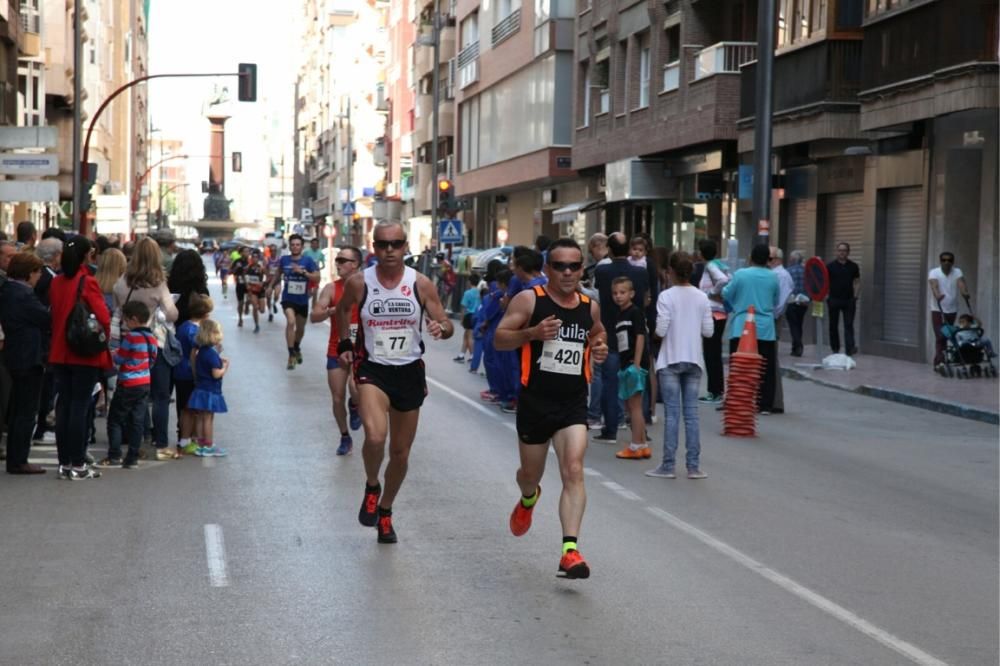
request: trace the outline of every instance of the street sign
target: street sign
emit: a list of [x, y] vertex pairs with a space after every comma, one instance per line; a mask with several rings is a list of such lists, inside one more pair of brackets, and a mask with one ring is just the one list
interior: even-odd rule
[[355, 207], [353, 202], [345, 202], [342, 206], [342, 214], [345, 216], [352, 216], [355, 212]]
[[829, 276], [827, 268], [823, 261], [818, 257], [812, 257], [806, 261], [804, 268], [804, 288], [807, 295], [814, 301], [822, 301], [826, 299], [829, 291]]
[[454, 219], [445, 219], [439, 221], [439, 242], [443, 243], [460, 244], [464, 242], [463, 224], [460, 220]]
[[313, 210], [310, 208], [302, 207], [300, 215], [300, 220], [304, 223], [313, 223]]
[[0, 157], [0, 174], [16, 176], [47, 176], [58, 175], [59, 171], [58, 155], [54, 153], [29, 154], [25, 153], [2, 153]]
[[58, 135], [56, 126], [40, 126], [38, 127], [6, 127], [0, 128], [0, 148], [5, 149], [34, 148], [41, 148], [54, 149], [58, 147]]
[[59, 202], [59, 182], [54, 180], [50, 181], [24, 180], [18, 181], [11, 180], [7, 181], [0, 181], [0, 202]]

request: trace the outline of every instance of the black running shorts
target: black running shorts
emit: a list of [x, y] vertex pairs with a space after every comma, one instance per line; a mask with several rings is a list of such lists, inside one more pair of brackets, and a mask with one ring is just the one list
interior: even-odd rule
[[427, 394], [424, 364], [421, 359], [408, 364], [398, 366], [381, 364], [365, 359], [355, 368], [354, 377], [358, 385], [367, 384], [374, 385], [388, 396], [391, 409], [401, 412], [412, 411], [421, 407]]
[[297, 317], [308, 318], [309, 313], [308, 310], [308, 304], [301, 304], [288, 301], [282, 301], [281, 304], [282, 311], [292, 309]]
[[548, 444], [556, 432], [573, 425], [587, 425], [587, 392], [570, 397], [553, 397], [530, 394], [522, 390], [519, 397], [517, 406], [516, 423], [519, 440], [525, 444]]
[[472, 330], [474, 322], [473, 315], [472, 313], [466, 313], [463, 317], [462, 321], [463, 329], [468, 330]]

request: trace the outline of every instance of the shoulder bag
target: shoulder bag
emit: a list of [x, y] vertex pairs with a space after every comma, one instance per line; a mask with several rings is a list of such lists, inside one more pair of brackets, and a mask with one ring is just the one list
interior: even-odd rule
[[[107, 349], [108, 339], [103, 327], [82, 297], [86, 275], [84, 272], [79, 279], [76, 294], [76, 301], [69, 314], [65, 332], [67, 347], [77, 355], [87, 357], [98, 355]], [[87, 270], [81, 267], [81, 271]]]

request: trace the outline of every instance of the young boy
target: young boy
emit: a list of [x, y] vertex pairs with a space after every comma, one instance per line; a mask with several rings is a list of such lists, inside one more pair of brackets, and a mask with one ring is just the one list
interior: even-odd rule
[[[980, 327], [977, 321], [971, 314], [963, 314], [958, 319], [958, 323], [959, 329], [972, 329]], [[979, 337], [979, 342], [986, 354], [988, 358], [993, 358], [995, 355], [992, 342], [987, 336], [983, 335]]]
[[641, 309], [633, 303], [635, 294], [632, 282], [626, 277], [617, 277], [612, 282], [612, 298], [619, 309], [614, 332], [616, 336], [621, 369], [618, 374], [619, 382], [619, 398], [625, 401], [626, 410], [629, 415], [631, 427], [631, 444], [615, 454], [618, 459], [646, 459], [651, 457], [651, 451], [646, 442], [645, 420], [643, 415], [642, 398], [648, 375], [648, 363], [646, 349], [646, 318]]
[[475, 274], [471, 274], [467, 283], [471, 286], [464, 292], [461, 300], [462, 322], [464, 332], [460, 354], [452, 360], [463, 364], [466, 360], [466, 352], [471, 359], [473, 352], [473, 317], [481, 302], [481, 293], [479, 287], [480, 277]]
[[[109, 445], [107, 457], [98, 464], [103, 467], [120, 466], [124, 469], [132, 469], [138, 466], [139, 452], [142, 440], [144, 423], [150, 392], [150, 370], [155, 363], [157, 352], [157, 339], [148, 326], [151, 315], [148, 306], [137, 300], [126, 302], [122, 307], [122, 319], [123, 331], [119, 346], [112, 356], [118, 371], [117, 383], [107, 419]], [[122, 461], [122, 444], [123, 434], [127, 438], [128, 452]]]

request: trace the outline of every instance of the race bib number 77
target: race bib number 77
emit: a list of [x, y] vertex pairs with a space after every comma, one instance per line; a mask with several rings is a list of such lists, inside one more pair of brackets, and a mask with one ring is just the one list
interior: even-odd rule
[[549, 340], [544, 342], [539, 362], [541, 370], [558, 374], [575, 375], [581, 374], [584, 352], [584, 343], [555, 340]]
[[404, 357], [408, 355], [411, 351], [413, 343], [413, 331], [409, 329], [401, 329], [399, 330], [381, 330], [376, 332], [374, 342], [374, 348], [375, 356], [387, 359]]

